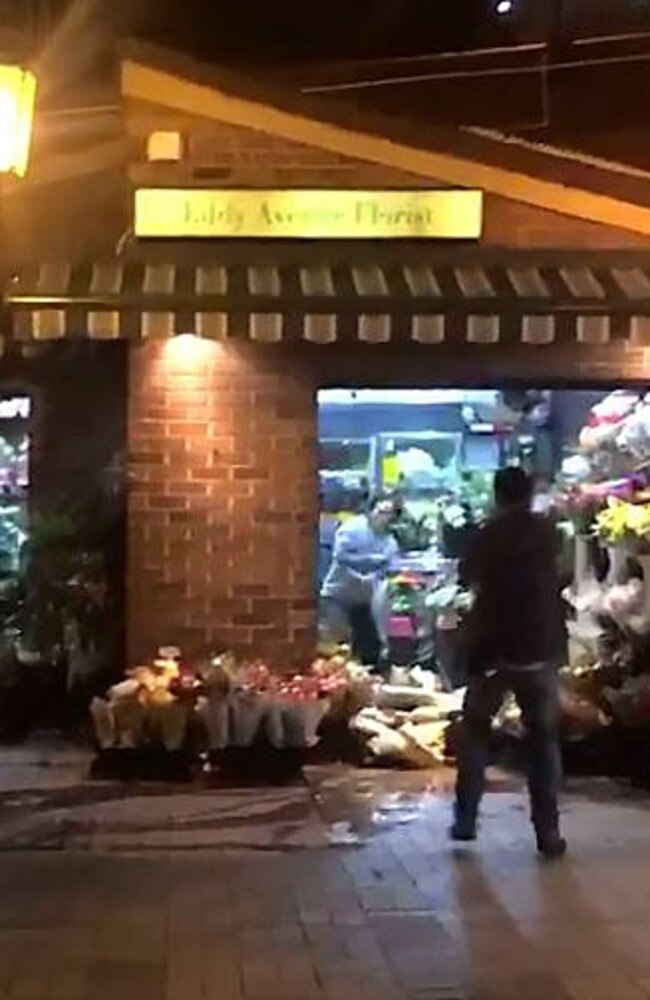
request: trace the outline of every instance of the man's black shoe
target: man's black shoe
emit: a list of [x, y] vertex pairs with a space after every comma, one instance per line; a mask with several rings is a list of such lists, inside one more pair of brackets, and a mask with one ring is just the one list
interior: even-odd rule
[[537, 833], [537, 850], [546, 860], [554, 860], [562, 858], [566, 854], [567, 848], [567, 841], [556, 831], [549, 833]]
[[474, 842], [477, 838], [477, 831], [476, 826], [468, 825], [456, 822], [451, 827], [449, 831], [450, 839], [457, 842]]

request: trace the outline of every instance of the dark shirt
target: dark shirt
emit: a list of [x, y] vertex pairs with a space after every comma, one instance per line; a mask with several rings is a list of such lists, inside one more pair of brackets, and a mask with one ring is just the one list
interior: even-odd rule
[[524, 666], [543, 661], [558, 663], [563, 654], [565, 639], [564, 613], [561, 599], [558, 566], [559, 536], [553, 523], [521, 507], [510, 507], [497, 512], [475, 536], [460, 570], [462, 578], [474, 589], [476, 600], [469, 619], [469, 671], [489, 669], [500, 664]]

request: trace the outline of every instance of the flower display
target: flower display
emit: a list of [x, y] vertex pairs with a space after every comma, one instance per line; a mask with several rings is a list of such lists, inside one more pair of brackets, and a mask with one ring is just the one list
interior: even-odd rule
[[634, 503], [611, 497], [607, 500], [607, 505], [595, 518], [595, 532], [607, 545], [628, 544], [638, 549], [646, 551], [650, 549], [650, 502], [640, 503]]
[[638, 402], [633, 411], [624, 422], [616, 438], [616, 444], [622, 451], [628, 453], [636, 462], [647, 462], [650, 457], [650, 394], [646, 394], [642, 400]]
[[609, 394], [592, 408], [585, 426], [581, 430], [579, 441], [581, 449], [588, 452], [615, 442], [624, 421], [634, 410], [640, 399], [639, 394], [623, 390], [618, 390]]
[[202, 684], [196, 673], [180, 662], [180, 651], [160, 650], [158, 656], [151, 664], [139, 666], [127, 671], [126, 679], [112, 686], [104, 698], [95, 698], [90, 707], [98, 743], [104, 749], [114, 748], [131, 749], [147, 744], [159, 744], [169, 751], [179, 750], [184, 742], [189, 721], [194, 709], [195, 697]]
[[392, 613], [396, 615], [403, 614], [410, 614], [418, 607], [426, 588], [421, 578], [412, 573], [402, 572], [390, 577], [387, 583], [387, 594]]
[[148, 665], [127, 670], [125, 679], [109, 689], [105, 698], [96, 698], [90, 707], [98, 743], [102, 749], [116, 748], [129, 749], [150, 745], [176, 750], [182, 748], [189, 725], [199, 723], [210, 749], [218, 750], [230, 746], [249, 747], [262, 735], [276, 748], [312, 746], [317, 740], [318, 726], [326, 713], [333, 709], [344, 715], [353, 713], [369, 699], [370, 686], [366, 672], [340, 651], [330, 656], [319, 656], [301, 673], [277, 674], [262, 660], [240, 662], [228, 652], [195, 667], [183, 663], [179, 651], [160, 650], [158, 658]]
[[580, 535], [587, 535], [592, 529], [596, 515], [602, 504], [602, 499], [593, 496], [585, 486], [572, 484], [557, 492], [553, 497], [552, 508], [558, 517], [566, 519], [573, 527], [575, 534]]

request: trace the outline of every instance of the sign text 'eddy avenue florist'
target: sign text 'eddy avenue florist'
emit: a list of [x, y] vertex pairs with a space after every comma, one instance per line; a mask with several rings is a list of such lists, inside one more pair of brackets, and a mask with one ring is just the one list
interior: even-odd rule
[[481, 235], [483, 212], [482, 192], [474, 190], [398, 191], [270, 190], [155, 189], [137, 189], [135, 201], [135, 235], [144, 238], [275, 238], [348, 239], [397, 238], [478, 239]]

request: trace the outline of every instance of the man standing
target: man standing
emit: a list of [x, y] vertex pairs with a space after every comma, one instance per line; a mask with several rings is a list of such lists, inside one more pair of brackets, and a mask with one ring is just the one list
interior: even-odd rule
[[378, 497], [373, 500], [367, 513], [359, 515], [344, 523], [336, 534], [331, 565], [321, 588], [321, 594], [345, 619], [352, 636], [352, 653], [363, 665], [376, 667], [380, 658], [381, 642], [372, 612], [372, 603], [375, 587], [388, 573], [398, 553], [398, 545], [390, 530], [394, 512], [394, 503], [390, 497]]
[[539, 852], [550, 859], [562, 856], [567, 849], [559, 827], [558, 796], [561, 779], [561, 761], [559, 741], [559, 693], [557, 671], [565, 643], [564, 622], [557, 565], [558, 540], [552, 523], [530, 511], [533, 483], [522, 469], [513, 467], [500, 470], [494, 479], [495, 509], [490, 519], [476, 536], [460, 572], [475, 593], [475, 603], [469, 620], [469, 681], [465, 704], [452, 838], [459, 841], [475, 840], [479, 806], [483, 792], [491, 724], [507, 693], [513, 692], [520, 708], [528, 738], [528, 779], [533, 824]]

